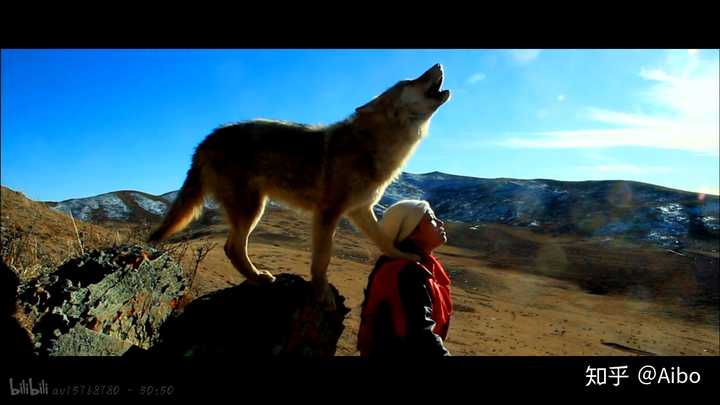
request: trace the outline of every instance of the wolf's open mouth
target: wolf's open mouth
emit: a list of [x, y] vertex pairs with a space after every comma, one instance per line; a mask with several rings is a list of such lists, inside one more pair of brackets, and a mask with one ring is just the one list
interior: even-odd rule
[[442, 72], [439, 77], [432, 83], [425, 93], [426, 96], [430, 98], [443, 98], [444, 94], [448, 92], [447, 90], [439, 91], [443, 83], [443, 77]]
[[427, 86], [423, 95], [427, 98], [437, 102], [438, 106], [448, 100], [450, 96], [450, 90], [441, 90], [443, 82], [444, 76], [441, 64], [436, 64], [413, 82], [423, 86]]
[[432, 84], [426, 92], [426, 95], [432, 97], [437, 96], [440, 90], [440, 88], [442, 84], [442, 77]]

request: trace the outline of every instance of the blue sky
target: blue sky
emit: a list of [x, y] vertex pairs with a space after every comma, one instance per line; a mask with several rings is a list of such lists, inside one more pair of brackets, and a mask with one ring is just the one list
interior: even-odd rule
[[195, 146], [219, 124], [262, 117], [326, 125], [347, 117], [352, 111], [399, 80], [418, 76], [435, 63], [443, 63], [446, 75], [445, 87], [453, 91], [452, 99], [435, 114], [429, 133], [403, 170], [414, 173], [437, 171], [486, 178], [508, 177], [528, 179], [589, 180], [619, 179], [640, 181], [691, 191], [717, 194], [720, 181], [718, 50], [522, 50], [2, 50], [1, 159], [0, 183], [36, 200], [57, 201], [124, 189], [160, 194], [180, 188]]

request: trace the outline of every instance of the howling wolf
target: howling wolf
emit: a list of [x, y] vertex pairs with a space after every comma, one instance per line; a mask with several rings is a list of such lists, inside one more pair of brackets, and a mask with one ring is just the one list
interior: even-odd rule
[[268, 196], [313, 213], [311, 275], [316, 297], [328, 309], [336, 307], [328, 284], [327, 271], [332, 251], [332, 241], [336, 227], [341, 217], [346, 216], [387, 255], [415, 260], [420, 257], [399, 251], [380, 229], [372, 208], [382, 196], [386, 188], [400, 173], [403, 166], [427, 132], [431, 117], [450, 97], [450, 90], [441, 90], [443, 79], [442, 65], [437, 64], [414, 80], [402, 80], [355, 111], [350, 117], [333, 125], [321, 127], [266, 120], [256, 120], [224, 126], [215, 130], [197, 147], [183, 186], [159, 228], [150, 235], [149, 242], [164, 240], [184, 228], [201, 213], [204, 196], [211, 195], [222, 206], [227, 216], [230, 229], [224, 251], [236, 269], [252, 283], [272, 282], [274, 278], [270, 272], [257, 270], [247, 255], [248, 238], [261, 217]]

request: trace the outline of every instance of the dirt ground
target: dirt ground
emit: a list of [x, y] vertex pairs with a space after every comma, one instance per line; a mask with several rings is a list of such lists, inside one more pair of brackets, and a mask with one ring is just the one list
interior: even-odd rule
[[[689, 309], [681, 305], [610, 294], [591, 294], [574, 282], [529, 272], [520, 266], [498, 266], [497, 259], [489, 263], [481, 252], [452, 245], [453, 234], [449, 234], [450, 242], [435, 253], [451, 274], [454, 311], [446, 345], [453, 355], [573, 355], [707, 355], [716, 356], [720, 354], [720, 338], [716, 321], [696, 320], [683, 316]], [[289, 211], [269, 210], [251, 237], [249, 255], [258, 268], [276, 273], [289, 272], [309, 279], [310, 247], [309, 221], [303, 215]], [[371, 268], [379, 252], [371, 243], [347, 224], [342, 223], [335, 237], [335, 249], [329, 270], [329, 280], [346, 298], [346, 305], [352, 309], [345, 322], [346, 328], [338, 344], [337, 355], [352, 356], [359, 354], [355, 348], [363, 293]], [[232, 266], [222, 252], [227, 228], [223, 225], [213, 225], [201, 237], [217, 245], [200, 265], [194, 287], [198, 296], [242, 282], [243, 278]]]

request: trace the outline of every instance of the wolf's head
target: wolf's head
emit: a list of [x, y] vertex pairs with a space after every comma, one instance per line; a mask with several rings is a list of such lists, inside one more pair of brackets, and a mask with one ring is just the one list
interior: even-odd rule
[[437, 64], [414, 80], [402, 80], [363, 106], [356, 108], [356, 112], [361, 115], [371, 114], [388, 121], [400, 124], [406, 124], [427, 121], [438, 108], [450, 98], [450, 90], [440, 90], [443, 80], [443, 70], [441, 64]]

